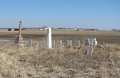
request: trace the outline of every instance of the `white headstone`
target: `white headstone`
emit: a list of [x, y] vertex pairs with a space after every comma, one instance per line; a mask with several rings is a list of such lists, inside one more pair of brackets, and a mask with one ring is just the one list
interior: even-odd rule
[[86, 46], [90, 46], [90, 39], [84, 39], [85, 43]]
[[99, 45], [98, 44], [97, 40], [95, 45]]
[[96, 41], [96, 38], [94, 38], [94, 41]]
[[60, 40], [57, 42], [57, 46], [61, 46], [62, 44], [62, 40]]
[[14, 38], [15, 43], [17, 41], [17, 37], [19, 36], [15, 35]]
[[76, 46], [76, 39], [73, 40], [73, 45]]
[[81, 47], [80, 46], [80, 40], [73, 40], [74, 47], [75, 46]]
[[90, 41], [90, 46], [93, 46], [93, 39], [89, 39]]
[[72, 45], [72, 40], [66, 40], [66, 43], [67, 47], [71, 47]]
[[87, 46], [87, 50], [89, 53], [90, 54], [94, 53], [93, 52], [93, 47], [89, 46]]
[[52, 48], [52, 39], [51, 32], [51, 28], [48, 28], [47, 31], [47, 47], [48, 49]]
[[52, 40], [52, 47], [55, 46], [55, 40]]
[[94, 41], [93, 44], [95, 47], [97, 45], [97, 41]]
[[80, 40], [76, 40], [76, 46], [80, 47]]
[[93, 41], [93, 46], [96, 46], [98, 42], [97, 43], [96, 38], [94, 38]]

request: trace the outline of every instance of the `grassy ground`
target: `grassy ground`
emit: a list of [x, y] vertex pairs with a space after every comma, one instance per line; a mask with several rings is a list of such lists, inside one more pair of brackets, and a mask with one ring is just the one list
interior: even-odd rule
[[[78, 47], [67, 48], [64, 46], [62, 46], [59, 48], [55, 46], [54, 48], [50, 50], [46, 49], [46, 46], [42, 45], [39, 45], [37, 48], [34, 44], [32, 49], [30, 46], [26, 46], [23, 48], [17, 47], [12, 44], [10, 45], [1, 45], [0, 48], [0, 78], [120, 78], [120, 46], [116, 45], [113, 46], [109, 45], [108, 46], [104, 45], [100, 45], [100, 44], [94, 48], [94, 50], [93, 54], [87, 54], [86, 51], [86, 46], [82, 45], [83, 46], [76, 48]], [[99, 42], [103, 41], [107, 43], [119, 43], [120, 39], [120, 35], [119, 32], [105, 32], [95, 31], [91, 32], [87, 31], [52, 31], [53, 39], [57, 40], [61, 39], [64, 41], [67, 39], [78, 39], [82, 41], [85, 38], [92, 38], [96, 37], [98, 42], [101, 43]], [[45, 40], [46, 38], [46, 31], [22, 31], [23, 36], [24, 40], [26, 40], [33, 39], [34, 41]], [[16, 35], [19, 33], [17, 32], [11, 32], [5, 31], [7, 32], [0, 32], [0, 36], [1, 40], [14, 40], [14, 35]]]
[[[39, 47], [33, 46], [33, 48], [28, 47], [22, 48], [16, 46], [10, 45], [12, 46], [4, 45], [0, 47], [0, 78], [120, 78], [120, 47], [116, 46], [111, 46], [99, 45], [94, 48], [94, 50], [93, 54], [87, 54], [86, 51], [86, 46], [83, 46], [79, 48], [71, 47], [73, 48], [66, 48], [63, 46], [60, 48], [54, 47], [54, 49], [50, 50], [48, 50], [44, 47], [46, 46], [37, 46]], [[7, 50], [6, 48], [7, 46]]]

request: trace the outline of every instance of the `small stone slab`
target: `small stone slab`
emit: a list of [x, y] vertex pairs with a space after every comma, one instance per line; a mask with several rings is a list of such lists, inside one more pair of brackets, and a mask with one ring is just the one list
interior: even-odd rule
[[57, 46], [61, 46], [62, 44], [62, 40], [58, 40], [57, 42]]
[[93, 39], [89, 39], [90, 41], [90, 46], [93, 46]]
[[80, 47], [80, 40], [73, 40], [73, 45], [76, 47]]
[[72, 40], [66, 40], [66, 46], [68, 47], [72, 47]]
[[19, 36], [15, 35], [14, 38], [14, 40], [15, 44], [17, 41], [17, 37]]
[[84, 39], [85, 43], [86, 46], [90, 46], [90, 39]]
[[52, 47], [56, 46], [55, 45], [55, 40], [52, 40]]
[[87, 52], [90, 54], [94, 53], [93, 52], [93, 47], [89, 46], [87, 46]]
[[80, 47], [80, 40], [76, 40], [76, 46]]

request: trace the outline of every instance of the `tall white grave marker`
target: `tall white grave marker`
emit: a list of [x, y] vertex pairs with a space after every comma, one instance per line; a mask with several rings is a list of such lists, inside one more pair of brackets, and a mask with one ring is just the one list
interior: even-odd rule
[[52, 48], [52, 39], [51, 32], [51, 28], [48, 28], [47, 31], [47, 48], [50, 49]]

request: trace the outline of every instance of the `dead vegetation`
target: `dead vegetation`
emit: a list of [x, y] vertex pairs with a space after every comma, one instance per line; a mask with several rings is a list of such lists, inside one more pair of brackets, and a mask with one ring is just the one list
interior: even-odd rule
[[120, 78], [120, 47], [118, 46], [111, 46], [99, 45], [95, 47], [93, 54], [89, 54], [89, 55], [84, 52], [86, 52], [86, 48], [87, 47], [83, 46], [79, 48], [66, 48], [63, 46], [59, 47], [61, 48], [55, 47], [50, 50], [46, 49], [45, 46], [37, 46], [39, 47], [34, 46], [31, 48], [26, 46], [25, 48], [20, 48], [16, 46], [10, 45], [12, 46], [4, 45], [0, 47], [0, 78]]
[[[102, 43], [102, 41], [106, 43], [115, 43], [119, 44], [120, 42], [120, 32], [108, 31], [52, 31], [52, 39], [55, 40], [63, 40], [64, 42], [69, 39], [69, 40], [73, 40], [74, 39], [82, 41], [86, 38], [96, 38], [99, 43]], [[47, 31], [37, 31], [39, 30], [34, 31], [30, 30], [31, 31], [22, 31], [23, 40], [26, 40], [24, 41], [31, 39], [34, 41], [46, 40], [47, 35]], [[0, 34], [0, 39], [5, 40], [14, 40], [14, 36], [17, 35], [18, 35], [18, 31], [1, 31]]]
[[[23, 48], [17, 47], [12, 44], [10, 45], [0, 45], [0, 78], [120, 78], [120, 46], [116, 45], [99, 45], [95, 47], [94, 46], [94, 50], [93, 54], [87, 54], [86, 51], [86, 46], [82, 45], [79, 47], [66, 48], [65, 46], [58, 47], [54, 47], [54, 48], [50, 50], [46, 49], [46, 46], [40, 45], [37, 48], [35, 43], [32, 48], [30, 46], [26, 46]], [[76, 39], [82, 41], [85, 39], [83, 38], [97, 38], [98, 43], [100, 43], [103, 41], [106, 43], [120, 43], [120, 36], [119, 32], [105, 32], [95, 31], [91, 32], [87, 31], [53, 31], [52, 34], [53, 40], [63, 40], [63, 42], [67, 39], [71, 40]], [[35, 32], [22, 31], [24, 41], [25, 40], [33, 39], [33, 41], [37, 40], [38, 41], [42, 40], [46, 40], [46, 31], [33, 31]], [[0, 37], [1, 39], [6, 40], [14, 40], [14, 35], [16, 35], [19, 33], [17, 32], [8, 32], [4, 31], [6, 32], [1, 32]]]

